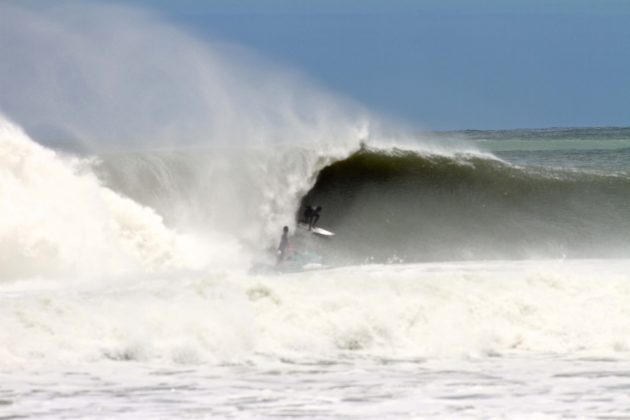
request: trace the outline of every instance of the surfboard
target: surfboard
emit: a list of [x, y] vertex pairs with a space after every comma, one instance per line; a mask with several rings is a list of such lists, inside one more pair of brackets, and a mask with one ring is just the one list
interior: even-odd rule
[[335, 235], [335, 233], [319, 227], [314, 227], [313, 229], [309, 230], [308, 225], [304, 223], [298, 223], [298, 226], [303, 229], [309, 231], [314, 234], [330, 237]]
[[336, 234], [332, 232], [322, 228], [316, 227], [314, 227], [311, 231], [312, 233], [324, 236], [333, 236]]

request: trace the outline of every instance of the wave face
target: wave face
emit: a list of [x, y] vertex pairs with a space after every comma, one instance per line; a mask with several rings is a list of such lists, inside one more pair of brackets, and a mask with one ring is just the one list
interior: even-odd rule
[[311, 191], [302, 199], [302, 204], [322, 205], [323, 209], [320, 225], [338, 233], [331, 245], [339, 259], [387, 261], [407, 261], [538, 258], [623, 256], [630, 250], [630, 178], [622, 175], [606, 175], [583, 171], [559, 170], [515, 166], [496, 159], [462, 154], [454, 157], [421, 154], [400, 150], [383, 151], [363, 149], [322, 169]]

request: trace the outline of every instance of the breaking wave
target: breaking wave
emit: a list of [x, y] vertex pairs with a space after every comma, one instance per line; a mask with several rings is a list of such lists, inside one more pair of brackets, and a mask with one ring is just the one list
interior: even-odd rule
[[407, 261], [584, 257], [627, 256], [630, 242], [630, 178], [622, 174], [605, 174], [583, 171], [516, 166], [488, 156], [463, 154], [449, 156], [424, 154], [400, 149], [379, 150], [366, 148], [328, 166], [321, 171], [314, 186], [302, 200], [302, 204], [318, 204], [324, 207], [321, 223], [339, 233], [335, 240], [335, 249], [357, 258], [375, 258], [380, 261], [395, 257]]

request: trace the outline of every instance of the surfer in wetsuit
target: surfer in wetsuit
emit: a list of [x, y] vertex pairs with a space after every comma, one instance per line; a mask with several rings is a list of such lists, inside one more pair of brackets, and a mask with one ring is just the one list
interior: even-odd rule
[[288, 249], [289, 245], [288, 236], [289, 229], [288, 226], [284, 226], [283, 229], [283, 233], [277, 251], [277, 262], [278, 264], [284, 260], [286, 256]]
[[304, 216], [304, 223], [308, 225], [308, 230], [312, 230], [315, 225], [320, 218], [320, 214], [319, 214], [323, 207], [319, 206], [315, 208], [309, 205], [307, 205], [303, 214]]

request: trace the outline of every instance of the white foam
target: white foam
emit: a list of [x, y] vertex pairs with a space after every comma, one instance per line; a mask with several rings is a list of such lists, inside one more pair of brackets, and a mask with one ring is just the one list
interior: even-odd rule
[[428, 264], [354, 267], [272, 276], [238, 274], [234, 272], [173, 274], [156, 279], [127, 278], [126, 282], [105, 286], [36, 291], [16, 286], [0, 289], [0, 351], [5, 369], [25, 363], [72, 363], [116, 359], [173, 363], [240, 362], [260, 357], [304, 359], [338, 358], [342, 354], [392, 358], [460, 359], [553, 354], [562, 357], [617, 357], [628, 354], [630, 346], [626, 331], [630, 316], [626, 306], [630, 293], [628, 278], [630, 261], [550, 261]]
[[204, 259], [193, 250], [202, 248], [189, 237], [183, 236], [165, 227], [160, 216], [149, 208], [140, 205], [102, 186], [98, 180], [87, 168], [86, 162], [80, 159], [62, 156], [33, 142], [20, 129], [0, 116], [0, 278], [4, 280], [34, 276], [87, 275], [106, 276], [138, 269], [148, 271], [175, 267], [200, 266]]

